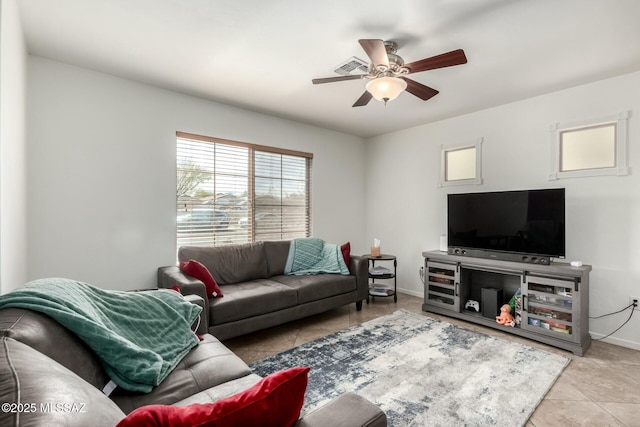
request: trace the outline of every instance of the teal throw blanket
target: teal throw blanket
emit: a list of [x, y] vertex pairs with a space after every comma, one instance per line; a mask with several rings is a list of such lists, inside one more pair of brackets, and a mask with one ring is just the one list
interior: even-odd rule
[[349, 275], [350, 273], [344, 261], [340, 247], [336, 244], [329, 244], [318, 238], [299, 238], [291, 241], [289, 252], [285, 268], [284, 273], [290, 275], [312, 275], [326, 273]]
[[107, 373], [118, 386], [131, 391], [150, 392], [153, 386], [160, 384], [182, 359], [200, 341], [190, 328], [202, 309], [188, 302], [178, 293], [172, 290], [159, 290], [139, 292], [109, 291], [100, 289], [84, 283], [66, 279], [52, 278], [33, 281], [18, 289], [0, 296], [0, 308], [17, 307], [36, 311], [46, 314], [80, 337], [99, 357]]

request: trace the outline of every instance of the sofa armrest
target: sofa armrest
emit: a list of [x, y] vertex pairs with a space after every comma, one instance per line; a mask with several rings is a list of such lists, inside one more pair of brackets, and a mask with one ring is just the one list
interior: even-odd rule
[[[189, 302], [196, 305], [200, 306], [202, 309], [199, 316], [199, 320], [197, 323], [197, 327], [194, 331], [199, 335], [203, 335], [208, 333], [208, 320], [205, 314], [205, 302], [203, 298], [198, 295], [194, 294], [187, 294], [189, 295], [184, 295], [184, 299]], [[192, 327], [193, 330], [193, 324]]]
[[158, 268], [157, 276], [158, 288], [171, 288], [176, 285], [180, 288], [180, 292], [184, 295], [197, 295], [202, 299], [203, 307], [201, 315], [202, 320], [199, 329], [204, 328], [205, 334], [208, 330], [209, 308], [209, 301], [206, 295], [206, 289], [203, 282], [190, 276], [186, 275], [176, 266], [167, 266]]
[[369, 262], [368, 258], [360, 256], [352, 255], [351, 254], [351, 258], [349, 268], [351, 274], [356, 276], [358, 299], [360, 301], [366, 299], [369, 291], [369, 279], [368, 274]]
[[346, 393], [339, 396], [327, 404], [307, 414], [296, 422], [293, 427], [323, 427], [327, 426], [338, 427], [387, 427], [387, 418], [385, 413], [378, 407], [372, 403], [356, 394], [352, 393]]

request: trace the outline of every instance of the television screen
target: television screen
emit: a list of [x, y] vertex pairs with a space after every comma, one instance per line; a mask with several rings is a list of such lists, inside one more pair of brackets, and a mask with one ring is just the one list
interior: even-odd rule
[[448, 194], [448, 247], [467, 248], [505, 252], [541, 255], [560, 258], [565, 256], [565, 189], [531, 190], [456, 194]]

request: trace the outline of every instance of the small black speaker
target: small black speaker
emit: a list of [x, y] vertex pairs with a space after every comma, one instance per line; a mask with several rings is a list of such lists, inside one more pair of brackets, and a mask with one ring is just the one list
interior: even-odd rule
[[489, 318], [494, 318], [500, 314], [500, 308], [503, 304], [503, 290], [495, 288], [481, 288], [481, 298], [482, 316]]

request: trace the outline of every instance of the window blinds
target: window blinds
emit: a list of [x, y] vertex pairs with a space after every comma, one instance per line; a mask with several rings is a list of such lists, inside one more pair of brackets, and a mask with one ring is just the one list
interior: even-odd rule
[[310, 195], [312, 154], [276, 148], [178, 132], [176, 150], [177, 246], [219, 246], [231, 244], [270, 240], [287, 240], [299, 237], [308, 237], [310, 233]]

